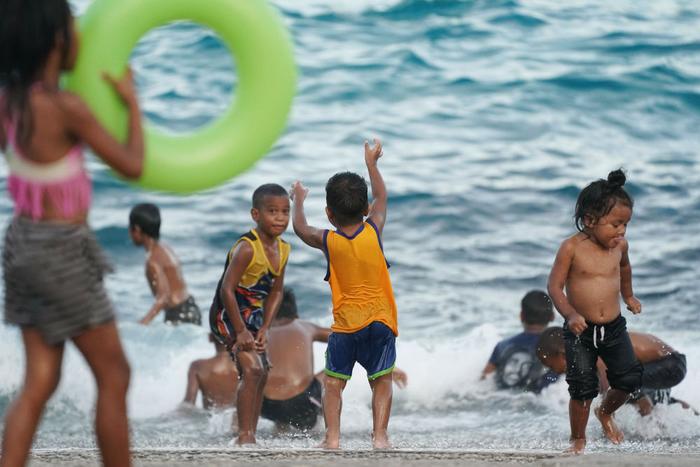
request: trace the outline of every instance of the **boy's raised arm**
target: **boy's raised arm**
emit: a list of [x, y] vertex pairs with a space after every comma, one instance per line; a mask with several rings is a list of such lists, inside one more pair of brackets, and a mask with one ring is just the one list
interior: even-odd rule
[[299, 180], [293, 184], [291, 192], [291, 198], [294, 204], [293, 213], [293, 228], [298, 237], [305, 243], [310, 246], [319, 249], [323, 249], [323, 236], [324, 230], [313, 227], [308, 224], [305, 215], [303, 204], [308, 193], [308, 190]]
[[387, 204], [387, 190], [382, 176], [377, 165], [378, 159], [383, 156], [381, 140], [375, 138], [373, 148], [366, 140], [364, 144], [365, 161], [367, 166], [372, 192], [373, 201], [371, 205], [368, 217], [373, 221], [381, 235], [386, 220]]

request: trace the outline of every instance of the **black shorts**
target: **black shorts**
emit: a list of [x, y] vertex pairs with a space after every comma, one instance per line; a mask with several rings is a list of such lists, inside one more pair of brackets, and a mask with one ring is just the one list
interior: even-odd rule
[[263, 402], [261, 414], [264, 417], [277, 423], [292, 426], [298, 429], [305, 430], [311, 429], [315, 426], [318, 416], [321, 412], [322, 391], [320, 382], [314, 377], [309, 386], [305, 391], [298, 395], [286, 400], [273, 400], [265, 398]]
[[165, 315], [164, 319], [166, 323], [170, 323], [174, 324], [181, 323], [190, 323], [198, 325], [201, 325], [201, 312], [193, 297], [189, 296], [186, 300], [181, 303], [170, 308], [165, 309]]
[[620, 390], [631, 394], [642, 386], [642, 380], [643, 368], [635, 356], [629, 335], [627, 331], [625, 318], [620, 315], [615, 319], [607, 324], [598, 324], [587, 322], [588, 328], [579, 336], [574, 335], [569, 329], [567, 323], [564, 324], [564, 335], [567, 365], [566, 379], [569, 386], [569, 392], [572, 399], [577, 400], [589, 400], [595, 398], [599, 392], [599, 383], [596, 364], [599, 356], [607, 367], [607, 376], [611, 388]]
[[670, 403], [674, 399], [670, 396], [671, 388], [679, 384], [685, 377], [687, 371], [686, 356], [678, 352], [673, 352], [667, 356], [658, 360], [644, 364], [643, 367], [642, 388], [633, 394], [633, 401], [645, 396], [649, 397], [654, 404], [663, 403]]

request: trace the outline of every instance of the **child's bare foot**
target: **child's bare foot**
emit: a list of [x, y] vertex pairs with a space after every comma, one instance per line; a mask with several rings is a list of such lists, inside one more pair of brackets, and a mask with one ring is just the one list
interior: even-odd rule
[[586, 444], [586, 439], [584, 438], [582, 439], [571, 439], [571, 443], [569, 448], [564, 451], [565, 454], [571, 454], [576, 455], [583, 454]]
[[623, 441], [624, 437], [623, 433], [617, 426], [611, 414], [607, 414], [602, 411], [600, 407], [598, 407], [593, 411], [600, 422], [604, 433], [607, 438], [614, 444], [619, 444]]
[[327, 437], [325, 438], [324, 438], [323, 442], [318, 445], [317, 448], [322, 449], [339, 449], [339, 439], [330, 439]]
[[373, 449], [392, 449], [393, 447], [389, 441], [387, 433], [383, 432], [384, 433], [373, 433], [372, 436]]
[[251, 434], [247, 434], [239, 433], [238, 439], [236, 443], [236, 444], [240, 446], [248, 444], [256, 444], [256, 440], [255, 436]]

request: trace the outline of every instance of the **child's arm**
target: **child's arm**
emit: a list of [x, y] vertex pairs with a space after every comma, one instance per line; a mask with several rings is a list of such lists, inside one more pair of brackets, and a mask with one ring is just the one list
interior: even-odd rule
[[149, 324], [166, 305], [170, 293], [168, 281], [163, 273], [162, 268], [154, 261], [148, 260], [146, 267], [146, 277], [155, 297], [155, 301], [145, 317], [138, 322], [145, 325]]
[[313, 227], [308, 224], [305, 216], [303, 204], [308, 193], [308, 189], [304, 187], [300, 181], [296, 181], [292, 187], [292, 191], [291, 198], [294, 203], [293, 214], [293, 228], [298, 237], [306, 244], [314, 248], [323, 249], [323, 236], [324, 230]]
[[140, 111], [130, 68], [124, 77], [118, 80], [108, 75], [104, 75], [104, 79], [108, 81], [114, 88], [128, 108], [129, 122], [127, 143], [122, 144], [113, 137], [98, 121], [84, 101], [76, 95], [68, 92], [61, 93], [61, 103], [66, 115], [66, 120], [69, 131], [86, 144], [114, 170], [129, 179], [136, 179], [140, 177], [143, 169], [144, 147], [143, 135]]
[[396, 366], [392, 372], [392, 378], [393, 382], [399, 389], [403, 389], [407, 386], [408, 380], [407, 373], [403, 370], [397, 367]]
[[264, 313], [263, 324], [259, 330], [255, 342], [255, 349], [260, 352], [264, 351], [267, 345], [267, 332], [276, 315], [282, 300], [284, 284], [284, 277], [286, 265], [275, 280], [270, 292], [264, 302]]
[[499, 342], [494, 348], [486, 364], [481, 373], [480, 380], [484, 380], [490, 374], [497, 370], [497, 366], [496, 364], [500, 358], [503, 350], [501, 343]]
[[309, 323], [313, 328], [313, 342], [323, 342], [327, 343], [329, 338], [332, 331], [330, 328], [323, 327], [315, 325], [316, 324]]
[[480, 380], [484, 380], [488, 375], [496, 371], [497, 368], [496, 365], [490, 362], [487, 362], [487, 363], [483, 369], [480, 378]]
[[235, 290], [239, 283], [247, 267], [250, 263], [253, 257], [253, 249], [247, 241], [241, 241], [231, 254], [231, 258], [228, 266], [225, 272], [220, 292], [220, 296], [230, 321], [236, 333], [236, 344], [240, 350], [247, 351], [253, 350], [255, 342], [251, 332], [247, 329], [241, 315], [235, 296]]
[[628, 254], [628, 244], [625, 240], [622, 246], [622, 256], [620, 264], [621, 286], [620, 288], [623, 299], [628, 309], [634, 314], [639, 314], [642, 310], [642, 306], [638, 299], [634, 295], [632, 285], [632, 269]]
[[372, 193], [373, 200], [368, 217], [374, 222], [380, 235], [385, 224], [387, 208], [387, 193], [385, 184], [377, 165], [378, 159], [383, 156], [381, 140], [374, 139], [374, 147], [370, 147], [369, 143], [366, 140], [364, 144], [365, 160], [368, 171]]
[[183, 402], [190, 404], [193, 406], [196, 404], [196, 398], [200, 388], [199, 383], [197, 376], [197, 369], [199, 361], [194, 361], [190, 366], [188, 372], [188, 379], [185, 398]]
[[548, 281], [548, 292], [556, 308], [559, 312], [566, 320], [569, 328], [574, 334], [579, 335], [587, 328], [584, 318], [576, 312], [564, 293], [564, 288], [567, 282], [569, 270], [571, 266], [574, 254], [575, 246], [573, 239], [567, 239], [561, 245], [554, 262]]

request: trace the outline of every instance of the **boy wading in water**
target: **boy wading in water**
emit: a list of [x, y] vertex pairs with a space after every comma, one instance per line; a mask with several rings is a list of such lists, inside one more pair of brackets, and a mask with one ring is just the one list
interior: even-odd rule
[[576, 204], [575, 221], [579, 232], [561, 244], [549, 277], [548, 291], [556, 308], [565, 319], [564, 334], [567, 367], [566, 375], [570, 396], [569, 412], [571, 429], [571, 445], [567, 452], [583, 453], [586, 443], [585, 432], [592, 400], [598, 395], [599, 382], [596, 371], [596, 363], [599, 356], [607, 367], [607, 376], [610, 386], [600, 406], [594, 411], [601, 424], [606, 437], [616, 445], [623, 440], [623, 433], [614, 422], [613, 414], [642, 384], [642, 367], [636, 357], [627, 331], [625, 318], [621, 314], [619, 302], [620, 294], [631, 313], [641, 313], [642, 305], [633, 294], [631, 266], [628, 255], [628, 243], [624, 236], [632, 215], [633, 201], [623, 188], [626, 178], [621, 169], [610, 173], [607, 180], [594, 181], [581, 191]]
[[372, 206], [368, 204], [367, 184], [359, 174], [347, 172], [339, 173], [330, 178], [326, 186], [326, 215], [336, 231], [315, 228], [308, 225], [305, 217], [303, 203], [309, 191], [299, 182], [294, 183], [292, 196], [294, 201], [293, 224], [295, 232], [307, 245], [323, 250], [328, 263], [326, 279], [331, 286], [334, 320], [327, 348], [323, 399], [326, 433], [321, 448], [339, 448], [342, 393], [357, 361], [366, 369], [372, 393], [373, 428], [372, 439], [374, 448], [390, 448], [387, 431], [392, 399], [392, 373], [395, 363], [395, 338], [397, 334], [397, 311], [388, 270], [388, 264], [383, 253], [381, 236], [386, 217], [387, 194], [384, 182], [377, 166], [377, 161], [382, 155], [382, 144], [376, 139], [374, 147], [365, 142], [365, 157], [374, 199]]
[[166, 323], [174, 324], [183, 323], [201, 324], [201, 312], [194, 299], [188, 292], [182, 273], [179, 260], [171, 248], [160, 240], [160, 229], [161, 223], [160, 210], [155, 204], [143, 203], [135, 206], [131, 211], [129, 217], [129, 235], [135, 245], [144, 247], [147, 252], [145, 270], [147, 281], [155, 298], [155, 302], [144, 317], [140, 320], [141, 324], [149, 324], [161, 310], [165, 310], [164, 319]]

